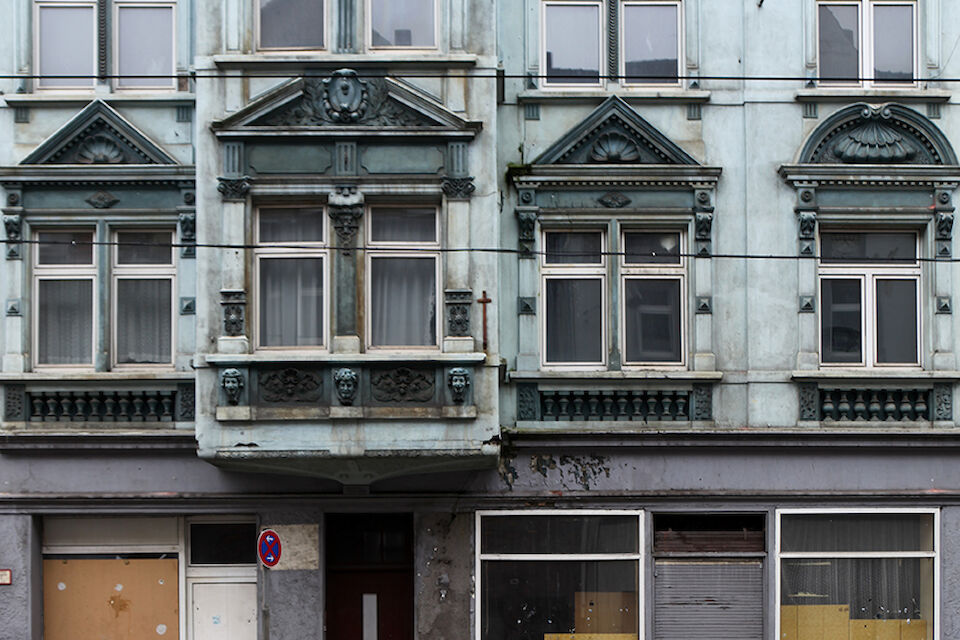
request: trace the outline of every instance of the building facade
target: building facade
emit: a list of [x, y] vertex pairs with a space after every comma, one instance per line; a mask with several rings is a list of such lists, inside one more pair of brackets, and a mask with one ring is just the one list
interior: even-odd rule
[[[952, 55], [960, 10], [947, 0], [810, 0], [733, 3], [702, 0], [230, 0], [207, 4], [185, 0], [2, 0], [8, 37], [0, 40], [0, 173], [4, 221], [0, 528], [12, 542], [0, 552], [0, 637], [58, 639], [85, 628], [108, 637], [405, 639], [947, 639], [959, 629], [960, 477], [954, 399], [960, 380], [952, 299], [957, 271], [952, 244], [960, 119], [951, 107], [960, 67]], [[257, 562], [257, 534], [268, 528], [281, 539], [280, 561]]]

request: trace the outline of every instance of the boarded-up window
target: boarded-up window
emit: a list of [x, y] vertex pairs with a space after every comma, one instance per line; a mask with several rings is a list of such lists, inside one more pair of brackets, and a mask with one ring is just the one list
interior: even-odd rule
[[75, 640], [81, 637], [117, 639], [158, 638], [178, 640], [179, 631], [178, 559], [168, 557], [54, 557], [43, 559], [44, 605], [44, 640]]
[[657, 640], [760, 640], [763, 636], [763, 581], [764, 521], [762, 515], [670, 515], [654, 516], [654, 635]]

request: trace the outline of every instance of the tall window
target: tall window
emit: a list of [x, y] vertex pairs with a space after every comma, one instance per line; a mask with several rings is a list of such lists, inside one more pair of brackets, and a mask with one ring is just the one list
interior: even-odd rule
[[640, 602], [641, 515], [635, 512], [553, 512], [480, 512], [480, 601], [478, 623], [481, 640], [511, 640], [525, 638], [637, 638], [641, 627]]
[[[175, 87], [175, 19], [173, 2], [142, 0], [113, 0], [109, 20], [97, 11], [97, 3], [89, 0], [35, 0], [35, 57], [39, 88], [81, 89], [94, 87], [99, 66], [108, 69], [110, 74], [117, 76], [113, 84], [119, 89], [171, 89]], [[105, 53], [109, 48], [111, 61], [99, 60], [98, 44], [98, 32], [109, 41], [99, 46]]]
[[821, 362], [826, 365], [857, 366], [920, 366], [920, 313], [919, 304], [920, 272], [917, 234], [912, 232], [838, 232], [820, 233]]
[[436, 22], [437, 4], [436, 0], [369, 0], [370, 46], [374, 48], [433, 48], [437, 46]]
[[779, 637], [806, 640], [825, 638], [905, 638], [931, 640], [935, 637], [937, 566], [937, 512], [904, 512], [880, 511], [869, 513], [785, 511], [779, 512]]
[[870, 0], [848, 0], [837, 2], [818, 2], [818, 43], [819, 75], [823, 84], [859, 84], [864, 77], [866, 84], [913, 84], [917, 75], [917, 20], [916, 3], [912, 1]]
[[677, 0], [621, 0], [619, 6], [619, 24], [611, 34], [604, 31], [609, 28], [604, 3], [599, 0], [543, 0], [541, 4], [541, 67], [545, 86], [599, 86], [606, 69], [605, 46], [610, 39], [618, 41], [619, 71], [625, 85], [678, 84], [681, 32], [681, 3]]
[[327, 288], [328, 255], [325, 240], [324, 212], [322, 208], [294, 207], [265, 207], [258, 210], [256, 263], [257, 289], [259, 314], [257, 332], [259, 347], [325, 347], [327, 330], [325, 296]]
[[[108, 274], [98, 272], [94, 248], [94, 230], [56, 230], [36, 231], [34, 238], [37, 242], [33, 269], [35, 306], [34, 321], [34, 350], [37, 366], [94, 367], [93, 355], [100, 322], [107, 322], [110, 328], [110, 363], [116, 367], [170, 366], [173, 362], [173, 298], [175, 287], [175, 270], [172, 245], [172, 230], [120, 230], [113, 234], [114, 245]], [[109, 292], [110, 309], [101, 309], [97, 302], [98, 287], [106, 287]]]
[[622, 294], [623, 306], [624, 364], [682, 363], [684, 350], [681, 330], [685, 295], [684, 264], [680, 249], [682, 235], [677, 232], [650, 232], [628, 231], [623, 234]]
[[437, 209], [433, 207], [373, 206], [369, 211], [367, 266], [367, 293], [368, 342], [370, 347], [434, 347], [438, 345], [437, 303], [439, 290], [439, 230]]
[[258, 26], [259, 48], [284, 50], [297, 49], [322, 49], [324, 45], [325, 29], [325, 7], [324, 0], [259, 0]]

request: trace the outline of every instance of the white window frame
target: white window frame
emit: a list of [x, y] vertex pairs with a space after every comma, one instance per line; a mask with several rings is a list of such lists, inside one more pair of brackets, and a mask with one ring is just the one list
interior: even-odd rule
[[[118, 242], [119, 234], [129, 232], [162, 232], [169, 235], [170, 249], [170, 264], [119, 264], [119, 247], [118, 243], [111, 246], [110, 309], [111, 335], [110, 339], [111, 369], [116, 370], [173, 368], [177, 347], [176, 315], [175, 303], [177, 291], [176, 264], [173, 245], [175, 241], [173, 229], [128, 227], [121, 226], [112, 230], [111, 237], [114, 243]], [[170, 340], [171, 350], [169, 362], [143, 364], [139, 363], [122, 364], [118, 362], [118, 281], [123, 279], [136, 280], [154, 279], [159, 280], [168, 280], [170, 284]]]
[[[254, 327], [255, 350], [284, 351], [303, 351], [324, 352], [330, 349], [332, 294], [330, 289], [331, 257], [329, 247], [329, 229], [325, 206], [308, 204], [275, 204], [263, 203], [256, 208], [253, 227], [256, 247], [253, 252], [254, 288], [254, 316], [251, 320]], [[323, 326], [322, 345], [285, 345], [281, 346], [263, 345], [261, 341], [261, 328], [260, 313], [263, 296], [260, 278], [260, 267], [262, 260], [273, 258], [321, 258], [323, 262]], [[260, 240], [260, 209], [314, 209], [321, 210], [323, 240], [319, 241], [287, 241], [269, 242]]]
[[[477, 602], [474, 614], [475, 640], [481, 640], [483, 599], [482, 578], [482, 566], [484, 561], [589, 561], [622, 560], [636, 561], [637, 566], [637, 599], [636, 606], [637, 616], [638, 640], [643, 640], [645, 633], [645, 558], [647, 550], [646, 535], [647, 513], [643, 510], [633, 510], [613, 509], [609, 510], [593, 509], [568, 510], [564, 509], [517, 509], [513, 510], [476, 510], [474, 535], [475, 545], [475, 567]], [[503, 554], [482, 552], [482, 523], [484, 518], [507, 517], [514, 516], [636, 516], [638, 529], [638, 547], [636, 553], [554, 554]]]
[[285, 53], [294, 51], [299, 52], [324, 52], [328, 50], [330, 38], [329, 11], [329, 5], [334, 0], [323, 0], [323, 44], [319, 46], [290, 46], [268, 47], [262, 45], [261, 40], [261, 22], [262, 0], [256, 0], [254, 11], [254, 25], [256, 37], [256, 51], [259, 53], [270, 54]]
[[[915, 259], [913, 263], [882, 263], [878, 261], [867, 263], [828, 263], [818, 260], [817, 284], [817, 296], [820, 301], [817, 314], [818, 354], [821, 368], [828, 369], [846, 368], [869, 369], [920, 369], [923, 365], [923, 340], [924, 310], [921, 303], [923, 282], [921, 263], [919, 259], [921, 248], [919, 231], [908, 231], [915, 236]], [[917, 361], [913, 363], [877, 363], [877, 342], [876, 282], [886, 280], [914, 280], [916, 284], [917, 331], [916, 342]], [[823, 314], [826, 305], [822, 293], [823, 280], [859, 280], [861, 295], [861, 362], [823, 362]], [[882, 233], [887, 230], [872, 230], [864, 228], [850, 229], [837, 229], [827, 228], [819, 230], [818, 243], [822, 233]]]
[[[543, 370], [565, 370], [598, 371], [606, 370], [610, 346], [608, 339], [610, 315], [609, 274], [608, 243], [609, 231], [608, 227], [575, 226], [571, 227], [546, 225], [540, 228], [540, 246], [544, 248], [540, 256], [540, 296], [539, 323], [540, 365]], [[601, 342], [601, 362], [556, 362], [548, 360], [547, 347], [547, 304], [546, 285], [548, 280], [571, 280], [599, 280], [601, 289], [601, 325], [602, 329]], [[600, 263], [547, 263], [546, 236], [550, 233], [572, 233], [601, 233]]]
[[[843, 5], [856, 7], [858, 11], [859, 43], [859, 56], [858, 65], [860, 81], [820, 80], [819, 85], [824, 88], [874, 87], [887, 88], [919, 88], [920, 66], [919, 62], [920, 54], [919, 39], [920, 33], [918, 4], [917, 0], [818, 0], [815, 4], [817, 77], [821, 78], [820, 29], [820, 7], [826, 5]], [[911, 6], [913, 27], [912, 40], [913, 59], [912, 72], [914, 82], [887, 82], [868, 80], [874, 76], [873, 60], [874, 40], [873, 35], [874, 7], [883, 5], [892, 6]]]
[[[440, 0], [433, 0], [433, 44], [429, 46], [417, 45], [403, 46], [391, 45], [374, 46], [373, 41], [373, 0], [365, 0], [364, 5], [365, 18], [364, 23], [364, 31], [367, 42], [367, 50], [371, 52], [416, 51], [436, 51], [440, 49], [441, 30], [440, 30], [442, 6]], [[390, 0], [396, 3], [404, 2], [402, 0]]]
[[[96, 365], [95, 355], [100, 321], [98, 310], [98, 284], [100, 276], [98, 272], [96, 244], [91, 246], [91, 262], [87, 264], [41, 264], [39, 256], [40, 245], [35, 243], [33, 252], [31, 285], [32, 299], [32, 339], [33, 369], [38, 370], [68, 370], [93, 371]], [[39, 282], [44, 281], [82, 280], [91, 282], [91, 345], [89, 364], [56, 364], [40, 362], [39, 345], [40, 341]], [[91, 241], [97, 241], [97, 232], [95, 227], [41, 227], [33, 230], [32, 237], [35, 242], [39, 242], [39, 235], [43, 233], [89, 233]]]
[[[606, 62], [605, 48], [606, 40], [605, 36], [606, 20], [605, 4], [603, 0], [541, 0], [539, 14], [540, 44], [540, 73], [542, 81], [539, 86], [544, 89], [551, 89], [570, 90], [574, 89], [587, 90], [596, 90], [604, 85], [605, 68]], [[551, 82], [547, 76], [548, 72], [547, 63], [547, 43], [546, 20], [547, 11], [549, 6], [592, 6], [598, 9], [597, 31], [598, 37], [598, 55], [599, 77], [597, 83], [579, 83], [555, 81]]]
[[[621, 248], [619, 282], [620, 348], [623, 369], [686, 369], [687, 363], [688, 337], [687, 303], [688, 289], [687, 279], [688, 261], [685, 250], [687, 235], [683, 230], [666, 228], [644, 228], [629, 227], [621, 229], [620, 244]], [[680, 284], [680, 315], [679, 320], [680, 360], [675, 362], [669, 361], [627, 361], [626, 310], [625, 296], [626, 280], [678, 280]], [[678, 250], [680, 255], [676, 264], [667, 264], [657, 263], [651, 264], [627, 263], [625, 236], [631, 233], [676, 233], [678, 237]]]
[[[98, 46], [98, 24], [99, 20], [96, 0], [33, 0], [32, 4], [33, 34], [33, 55], [34, 67], [33, 72], [39, 76], [41, 72], [41, 52], [40, 17], [41, 7], [57, 8], [58, 7], [77, 8], [88, 7], [92, 12], [92, 32], [90, 36], [93, 42], [91, 65], [90, 63], [91, 75], [88, 84], [44, 86], [42, 77], [38, 77], [35, 85], [38, 90], [75, 92], [80, 91], [92, 91], [95, 87], [97, 82]], [[81, 78], [76, 78], [76, 82], [82, 82]]]
[[[857, 508], [833, 508], [805, 509], [791, 508], [777, 509], [775, 513], [775, 621], [776, 637], [781, 637], [782, 575], [781, 560], [793, 558], [933, 558], [933, 640], [940, 639], [940, 587], [941, 583], [940, 552], [940, 508], [873, 508], [859, 507]], [[828, 514], [859, 515], [892, 514], [903, 515], [933, 515], [933, 551], [891, 552], [785, 552], [781, 550], [782, 524], [782, 515], [830, 515]]]
[[[621, 77], [621, 85], [625, 88], [672, 88], [681, 86], [684, 63], [685, 39], [683, 14], [684, 8], [682, 0], [621, 0], [618, 13], [619, 23], [618, 27], [619, 31], [619, 73]], [[628, 6], [675, 6], [677, 15], [677, 80], [673, 82], [630, 82], [627, 76], [625, 48], [624, 44], [627, 40], [625, 13]]]
[[[378, 351], [440, 351], [442, 344], [441, 330], [443, 325], [441, 312], [442, 290], [443, 285], [442, 274], [441, 242], [442, 232], [441, 218], [442, 208], [434, 204], [419, 203], [409, 204], [373, 204], [366, 207], [365, 217], [367, 221], [365, 234], [367, 246], [373, 249], [365, 252], [364, 269], [366, 275], [364, 289], [365, 340], [367, 349]], [[435, 267], [434, 317], [434, 345], [374, 345], [372, 339], [372, 260], [377, 258], [433, 258]], [[380, 241], [373, 240], [372, 210], [388, 208], [432, 208], [435, 213], [435, 234], [433, 242]]]
[[[112, 72], [115, 76], [112, 83], [115, 91], [122, 92], [150, 92], [175, 90], [177, 85], [175, 74], [177, 63], [177, 50], [176, 46], [178, 25], [177, 8], [177, 1], [149, 0], [112, 0], [110, 33], [112, 58], [111, 63]], [[119, 40], [119, 15], [121, 8], [129, 8], [127, 7], [170, 8], [172, 29], [170, 46], [171, 66], [167, 86], [159, 85], [121, 86], [119, 75], [120, 63]], [[161, 79], [157, 78], [158, 84]]]

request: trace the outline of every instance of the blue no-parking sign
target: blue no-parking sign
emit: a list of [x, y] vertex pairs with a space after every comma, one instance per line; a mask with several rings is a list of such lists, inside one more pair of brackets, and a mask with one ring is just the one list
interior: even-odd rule
[[265, 566], [269, 567], [273, 567], [279, 562], [281, 555], [281, 543], [279, 535], [274, 531], [270, 529], [265, 529], [260, 534], [257, 545], [257, 551], [260, 562]]

